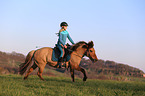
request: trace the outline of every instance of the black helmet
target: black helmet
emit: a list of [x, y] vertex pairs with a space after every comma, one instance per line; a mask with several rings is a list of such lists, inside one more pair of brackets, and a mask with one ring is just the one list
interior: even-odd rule
[[63, 26], [67, 26], [69, 25], [65, 22], [63, 22], [59, 25], [62, 27]]

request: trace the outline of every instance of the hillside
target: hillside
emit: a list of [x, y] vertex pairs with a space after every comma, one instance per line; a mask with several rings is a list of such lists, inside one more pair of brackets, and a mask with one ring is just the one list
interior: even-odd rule
[[3, 74], [8, 74], [10, 73], [17, 74], [18, 72], [17, 68], [18, 69], [20, 63], [24, 62], [25, 58], [26, 57], [22, 54], [14, 52], [10, 53], [1, 52], [0, 50], [0, 73]]
[[[144, 72], [137, 68], [132, 67], [128, 65], [117, 63], [113, 61], [109, 61], [99, 60], [98, 62], [94, 63], [93, 63], [88, 59], [82, 59], [80, 66], [84, 68], [86, 70], [87, 74], [88, 77], [94, 79], [112, 79], [114, 80], [119, 79], [115, 76], [120, 76], [137, 77], [143, 77], [141, 76], [145, 73]], [[22, 54], [14, 52], [10, 53], [1, 52], [0, 50], [0, 74], [18, 74], [18, 70], [19, 64], [23, 63], [25, 59], [25, 56]], [[56, 69], [51, 67], [47, 65], [45, 69], [43, 74], [47, 75], [60, 76], [61, 73], [64, 73], [61, 75], [67, 74], [64, 76], [69, 76], [69, 71], [68, 71], [64, 69]], [[75, 71], [75, 73], [78, 77], [82, 77], [82, 73], [77, 71]], [[34, 74], [36, 74], [36, 72], [31, 73]]]
[[101, 60], [97, 61], [99, 62], [93, 63], [89, 60], [82, 60], [81, 65], [82, 66], [86, 69], [97, 74], [101, 74], [108, 75], [108, 74], [112, 75], [116, 75], [131, 76], [138, 77], [142, 77], [144, 72], [141, 70], [137, 68], [135, 68], [125, 64], [117, 63], [116, 62], [107, 60], [108, 61]]

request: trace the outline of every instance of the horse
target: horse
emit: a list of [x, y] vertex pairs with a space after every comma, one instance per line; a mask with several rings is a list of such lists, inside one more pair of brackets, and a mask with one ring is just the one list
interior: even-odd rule
[[[30, 51], [27, 55], [24, 63], [20, 64], [19, 70], [19, 74], [22, 75], [26, 72], [26, 71], [29, 66], [29, 69], [24, 77], [24, 80], [27, 79], [31, 72], [37, 68], [38, 67], [39, 69], [37, 74], [41, 80], [45, 80], [44, 79], [42, 76], [43, 71], [46, 65], [47, 64], [53, 67], [57, 68], [57, 61], [52, 61], [52, 56], [53, 48], [48, 47], [45, 47], [35, 50]], [[71, 50], [73, 51], [70, 54], [71, 57], [70, 58], [68, 62], [66, 63], [69, 65], [71, 77], [72, 78], [72, 82], [75, 82], [74, 75], [74, 70], [81, 71], [83, 73], [84, 77], [83, 76], [83, 81], [86, 81], [87, 79], [86, 73], [84, 69], [79, 66], [80, 63], [82, 58], [85, 56], [89, 57], [89, 59], [93, 62], [99, 61], [98, 60], [98, 59], [96, 55], [95, 50], [93, 47], [94, 45], [93, 41], [91, 41], [87, 43], [85, 41], [81, 41], [77, 43], [72, 45], [70, 49]], [[33, 64], [30, 68], [30, 66], [32, 62], [33, 60]]]

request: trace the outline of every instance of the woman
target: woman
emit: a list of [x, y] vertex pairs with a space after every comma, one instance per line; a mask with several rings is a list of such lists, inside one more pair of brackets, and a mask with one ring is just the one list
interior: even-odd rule
[[57, 45], [61, 53], [58, 61], [59, 68], [61, 68], [61, 64], [63, 61], [64, 52], [64, 48], [66, 48], [68, 47], [65, 45], [67, 37], [71, 43], [74, 44], [74, 42], [70, 36], [67, 30], [66, 30], [68, 26], [69, 25], [65, 22], [62, 22], [60, 25], [61, 29], [59, 31], [58, 36], [59, 36], [58, 40]]

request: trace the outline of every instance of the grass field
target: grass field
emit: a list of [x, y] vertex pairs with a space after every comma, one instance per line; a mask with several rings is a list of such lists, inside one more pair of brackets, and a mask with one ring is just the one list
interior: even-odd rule
[[27, 80], [23, 80], [22, 77], [23, 76], [15, 75], [0, 75], [0, 96], [145, 96], [145, 82], [131, 81], [119, 81], [101, 80], [91, 80], [89, 79], [85, 82], [82, 81], [82, 79], [76, 78], [76, 82], [74, 83], [71, 82], [71, 78], [63, 77], [55, 77], [43, 76], [46, 81], [41, 81], [37, 76], [33, 76], [31, 75]]

